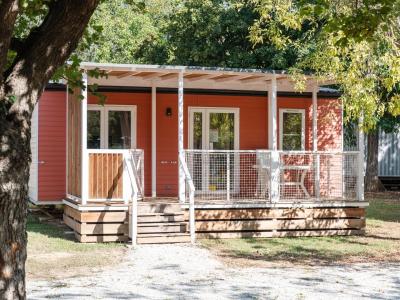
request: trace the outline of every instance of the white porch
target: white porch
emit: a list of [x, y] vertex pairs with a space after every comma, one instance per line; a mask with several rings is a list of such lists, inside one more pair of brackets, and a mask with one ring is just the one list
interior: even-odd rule
[[[144, 149], [89, 149], [87, 140], [88, 126], [88, 91], [81, 91], [84, 99], [78, 104], [70, 100], [70, 104], [68, 159], [68, 201], [63, 202], [78, 211], [127, 211], [131, 206], [133, 214], [129, 220], [132, 236], [137, 236], [138, 206], [142, 203], [161, 203], [157, 197], [157, 155], [156, 108], [158, 88], [174, 88], [177, 92], [177, 148], [178, 188], [177, 199], [183, 209], [189, 208], [187, 219], [193, 241], [195, 233], [195, 209], [214, 208], [284, 209], [303, 208], [364, 207], [363, 164], [363, 135], [360, 134], [360, 151], [345, 152], [341, 150], [318, 152], [318, 121], [317, 116], [319, 83], [312, 77], [307, 78], [306, 91], [312, 95], [312, 150], [305, 150], [304, 146], [295, 151], [279, 150], [278, 145], [282, 145], [282, 140], [278, 143], [279, 132], [278, 115], [278, 92], [295, 92], [293, 83], [287, 74], [273, 71], [177, 67], [171, 66], [120, 65], [106, 64], [84, 63], [81, 68], [88, 70], [98, 68], [108, 74], [108, 79], [87, 78], [86, 83], [97, 84], [101, 86], [144, 87], [151, 88], [151, 198], [145, 198], [144, 174], [149, 171], [144, 168]], [[236, 146], [220, 149], [201, 148], [197, 150], [191, 142], [186, 150], [184, 146], [184, 128], [189, 125], [184, 123], [185, 88], [224, 90], [266, 91], [268, 96], [267, 135], [268, 149], [242, 150], [232, 139], [231, 144]], [[300, 132], [292, 141], [294, 145], [304, 144], [304, 135]], [[298, 125], [304, 129], [304, 113], [303, 122]], [[170, 199], [171, 205], [178, 201]], [[137, 144], [132, 142], [131, 147]]]

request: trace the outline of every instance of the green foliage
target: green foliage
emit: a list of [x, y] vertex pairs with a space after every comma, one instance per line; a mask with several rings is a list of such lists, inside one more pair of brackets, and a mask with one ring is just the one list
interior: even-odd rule
[[135, 62], [134, 55], [145, 41], [154, 37], [157, 33], [156, 22], [151, 18], [151, 14], [147, 12], [145, 8], [138, 6], [142, 2], [137, 1], [117, 0], [103, 2], [92, 17], [88, 33], [98, 33], [100, 29], [102, 33], [97, 35], [91, 40], [86, 42], [85, 47], [79, 51], [80, 56], [83, 60], [90, 61], [114, 63], [131, 63]]
[[[292, 70], [297, 76], [306, 71], [312, 71], [318, 78], [332, 80], [340, 86], [348, 120], [354, 119], [364, 114], [364, 130], [376, 128], [382, 118], [388, 115], [395, 117], [400, 114], [400, 98], [399, 94], [400, 74], [399, 22], [400, 10], [400, 0], [319, 0], [311, 1], [301, 0], [297, 1], [285, 0], [253, 0], [260, 17], [253, 25], [251, 31], [251, 39], [255, 44], [266, 43], [272, 43], [283, 49], [288, 48], [295, 48], [300, 55]], [[301, 35], [294, 36], [293, 32], [297, 32]]]
[[90, 45], [78, 52], [82, 60], [101, 62], [128, 63], [171, 64], [234, 67], [250, 67], [284, 69], [294, 64], [297, 55], [294, 49], [278, 49], [274, 44], [253, 45], [249, 38], [250, 33], [249, 28], [258, 17], [251, 2], [235, 0], [209, 0], [205, 1], [197, 0], [187, 0], [183, 1], [173, 0], [164, 1], [156, 0], [135, 1], [121, 0], [113, 0], [102, 3], [94, 15], [90, 25], [89, 32], [94, 28], [101, 28], [102, 32]]
[[295, 62], [296, 53], [290, 49], [279, 50], [274, 44], [266, 44], [254, 46], [249, 39], [250, 27], [258, 16], [252, 4], [248, 1], [231, 0], [227, 1], [219, 0], [186, 0], [173, 9], [173, 13], [168, 20], [161, 25], [160, 32], [157, 39], [153, 39], [146, 43], [138, 55], [142, 62], [150, 63], [232, 67], [250, 67], [283, 69]]

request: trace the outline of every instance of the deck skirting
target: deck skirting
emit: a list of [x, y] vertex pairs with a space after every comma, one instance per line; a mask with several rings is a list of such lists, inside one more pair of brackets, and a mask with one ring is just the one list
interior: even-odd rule
[[[360, 207], [307, 208], [301, 208], [212, 208], [205, 209], [197, 208], [195, 212], [196, 218], [196, 238], [229, 238], [252, 237], [271, 237], [306, 236], [358, 235], [363, 234], [365, 229], [365, 208]], [[188, 211], [185, 216], [188, 218]]]
[[66, 205], [64, 207], [64, 213], [63, 217], [64, 223], [74, 231], [76, 239], [80, 242], [125, 242], [129, 240], [128, 233], [128, 211], [84, 211], [78, 210], [70, 206]]
[[[204, 238], [278, 237], [353, 235], [359, 235], [364, 233], [365, 227], [365, 205], [362, 201], [359, 206], [334, 206], [317, 207], [289, 205], [285, 206], [264, 206], [258, 207], [253, 203], [250, 207], [242, 206], [238, 207], [218, 206], [196, 207], [195, 214], [196, 237], [199, 239]], [[129, 240], [129, 225], [130, 219], [128, 210], [123, 205], [110, 206], [105, 210], [100, 204], [94, 205], [82, 206], [65, 201], [63, 221], [73, 230], [78, 241], [83, 242], [113, 242]], [[187, 235], [188, 229], [185, 224], [189, 224], [189, 213], [187, 207], [176, 202], [139, 202], [139, 208], [138, 223], [139, 243], [156, 243], [160, 241], [160, 236], [176, 234], [173, 238], [169, 236], [170, 240], [176, 241], [177, 236], [185, 240], [189, 240]]]

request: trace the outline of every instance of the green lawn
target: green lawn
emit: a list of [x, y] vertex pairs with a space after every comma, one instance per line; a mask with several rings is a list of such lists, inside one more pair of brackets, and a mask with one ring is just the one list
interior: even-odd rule
[[28, 218], [27, 228], [28, 234], [28, 248], [27, 271], [28, 275], [37, 278], [52, 278], [85, 275], [104, 267], [122, 260], [125, 250], [124, 245], [115, 243], [82, 244], [74, 241], [73, 235], [66, 234], [66, 228], [40, 222], [36, 216], [30, 215]]
[[[370, 200], [370, 205], [367, 210], [367, 231], [366, 236], [335, 237], [274, 238], [268, 239], [257, 238], [214, 240], [201, 240], [201, 244], [229, 262], [242, 264], [266, 262], [282, 264], [284, 262], [299, 264], [320, 263], [348, 262], [361, 261], [365, 262], [376, 261], [400, 261], [400, 200], [383, 200]], [[124, 244], [112, 243], [82, 244], [75, 241], [73, 235], [66, 234], [67, 228], [40, 222], [37, 217], [30, 215], [28, 219], [28, 249], [27, 272], [30, 278], [55, 278], [88, 275], [105, 267], [123, 262], [126, 250]]]
[[362, 262], [381, 261], [400, 261], [400, 200], [370, 200], [370, 205], [367, 209], [367, 224], [365, 236], [319, 237], [275, 238], [257, 238], [202, 240], [202, 244], [228, 261], [233, 262], [236, 258], [243, 262], [260, 261], [260, 260], [271, 263], [278, 262], [288, 262], [297, 264], [347, 262], [354, 262], [358, 261]]

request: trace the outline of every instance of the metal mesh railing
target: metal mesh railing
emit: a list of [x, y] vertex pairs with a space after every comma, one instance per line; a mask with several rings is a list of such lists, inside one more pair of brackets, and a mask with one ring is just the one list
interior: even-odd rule
[[[217, 201], [230, 202], [271, 202], [272, 172], [272, 161], [271, 151], [265, 150], [248, 151], [244, 150], [220, 151], [216, 150], [186, 150], [186, 162], [195, 187], [195, 200], [202, 202], [213, 202]], [[280, 182], [277, 186], [279, 197], [278, 201], [284, 202], [297, 201], [345, 200], [353, 200], [357, 199], [358, 169], [358, 152], [340, 152], [336, 153], [322, 152], [280, 152], [277, 165], [279, 176], [275, 177]]]
[[295, 199], [296, 200], [344, 200], [355, 199], [357, 194], [358, 152], [352, 152], [330, 153], [320, 152], [282, 152], [280, 155], [280, 199], [285, 200]]
[[246, 201], [269, 200], [270, 168], [270, 151], [248, 151], [244, 150], [232, 151], [224, 151], [212, 150], [208, 151], [198, 150], [186, 150], [186, 160], [189, 171], [192, 177], [195, 188], [195, 200], [217, 200], [237, 202]]

